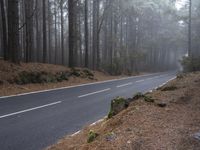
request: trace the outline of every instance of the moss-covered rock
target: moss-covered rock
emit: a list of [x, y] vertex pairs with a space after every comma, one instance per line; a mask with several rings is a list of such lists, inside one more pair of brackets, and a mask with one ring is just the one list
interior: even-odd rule
[[136, 100], [140, 98], [144, 98], [145, 97], [143, 93], [139, 92], [137, 93], [133, 96], [133, 100]]
[[117, 98], [111, 101], [111, 105], [109, 115], [108, 113], [108, 118], [110, 118], [116, 115], [123, 110], [128, 107], [129, 104], [127, 100], [121, 97], [117, 97]]

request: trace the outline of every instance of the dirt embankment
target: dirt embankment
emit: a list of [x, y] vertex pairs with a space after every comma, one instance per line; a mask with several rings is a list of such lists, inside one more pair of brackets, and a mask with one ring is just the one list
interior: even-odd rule
[[16, 65], [2, 60], [0, 60], [0, 96], [4, 96], [23, 93], [48, 89], [57, 88], [75, 85], [79, 85], [80, 84], [93, 82], [113, 79], [117, 79], [123, 77], [121, 76], [111, 76], [108, 74], [102, 72], [94, 71], [89, 70], [84, 68], [79, 68], [71, 69], [63, 66], [47, 64], [33, 63], [21, 63], [20, 65]]
[[[131, 103], [128, 108], [110, 119], [105, 119], [101, 122], [95, 125], [86, 127], [78, 134], [73, 136], [67, 136], [56, 144], [47, 150], [92, 150], [96, 149], [113, 150], [174, 150], [200, 150], [200, 73], [192, 73], [185, 75], [180, 75], [176, 80], [172, 81], [163, 87], [157, 90], [152, 93], [148, 93], [146, 96], [150, 97], [156, 101], [148, 102], [141, 98]], [[94, 137], [94, 141], [89, 143], [88, 144], [89, 133]]]

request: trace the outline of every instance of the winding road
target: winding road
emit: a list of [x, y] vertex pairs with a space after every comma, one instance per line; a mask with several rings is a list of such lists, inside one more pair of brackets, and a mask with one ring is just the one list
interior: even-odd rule
[[131, 97], [138, 92], [146, 92], [155, 88], [165, 83], [176, 76], [176, 72], [165, 72], [161, 73], [157, 73], [140, 76], [125, 78], [117, 80], [113, 80], [82, 85], [57, 89], [35, 92], [12, 96], [0, 97], [0, 150], [39, 150], [53, 144], [58, 140], [67, 134], [71, 134], [79, 130], [84, 126], [88, 125], [106, 116], [109, 110], [111, 98], [112, 99], [118, 96]]

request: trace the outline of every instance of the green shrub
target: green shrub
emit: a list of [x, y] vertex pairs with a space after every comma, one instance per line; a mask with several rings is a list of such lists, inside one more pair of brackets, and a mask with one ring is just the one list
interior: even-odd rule
[[56, 78], [58, 82], [62, 82], [64, 80], [68, 80], [68, 79], [70, 75], [68, 72], [61, 72], [56, 74]]
[[90, 143], [94, 141], [98, 135], [98, 134], [91, 130], [90, 131], [88, 137], [87, 142]]
[[26, 84], [33, 83], [37, 83], [37, 82], [39, 78], [39, 74], [36, 72], [30, 72], [22, 71], [24, 72], [20, 72], [16, 79], [15, 79], [17, 84]]
[[84, 69], [83, 71], [86, 76], [89, 77], [94, 77], [94, 74], [92, 73], [93, 72], [87, 69]]
[[133, 98], [133, 100], [136, 100], [140, 98], [144, 98], [145, 97], [143, 93], [138, 92], [138, 93], [135, 94]]
[[183, 57], [183, 61], [182, 59], [181, 63], [183, 67], [183, 71], [186, 72], [200, 71], [200, 57], [193, 58], [191, 57]]
[[45, 72], [41, 71], [43, 72], [28, 72], [24, 71], [20, 73], [19, 73], [17, 77], [15, 78], [15, 82], [18, 84], [25, 85], [23, 84], [38, 83], [49, 83], [60, 82], [64, 80], [68, 80], [68, 74], [65, 72], [58, 73], [54, 75], [54, 74], [49, 73]]
[[81, 75], [80, 70], [75, 68], [71, 68], [71, 75], [76, 77], [80, 77]]

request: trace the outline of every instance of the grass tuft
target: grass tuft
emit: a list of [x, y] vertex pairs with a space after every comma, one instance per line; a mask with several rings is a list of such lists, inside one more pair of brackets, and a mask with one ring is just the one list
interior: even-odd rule
[[97, 132], [96, 134], [93, 130], [90, 130], [87, 141], [88, 143], [92, 143], [96, 138], [98, 136]]

